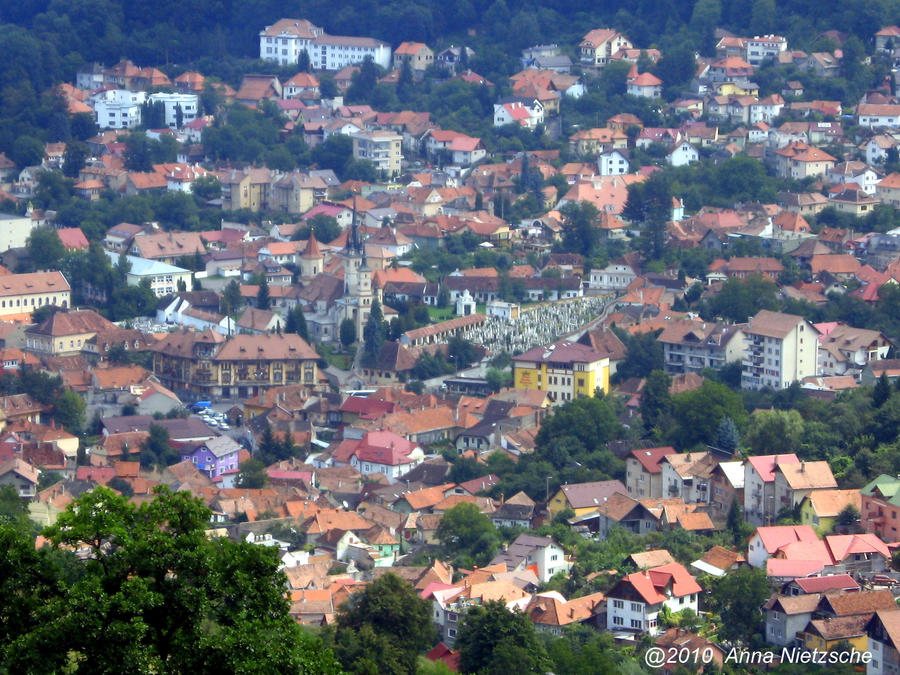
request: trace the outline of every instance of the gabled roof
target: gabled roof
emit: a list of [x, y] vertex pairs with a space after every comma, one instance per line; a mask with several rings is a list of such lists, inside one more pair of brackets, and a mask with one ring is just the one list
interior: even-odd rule
[[823, 460], [810, 462], [803, 461], [798, 463], [779, 463], [775, 468], [775, 473], [781, 473], [791, 490], [806, 490], [820, 488], [837, 488], [837, 484], [828, 462]]
[[770, 526], [757, 528], [756, 533], [768, 553], [773, 554], [781, 548], [789, 544], [797, 542], [808, 543], [816, 543], [820, 541], [814, 529], [808, 525], [787, 525], [783, 526]]
[[661, 473], [662, 469], [660, 463], [665, 457], [676, 452], [674, 448], [670, 446], [651, 448], [630, 451], [632, 452], [628, 455], [638, 461], [646, 472], [653, 474]]
[[559, 487], [572, 509], [597, 507], [607, 498], [616, 493], [628, 496], [627, 490], [623, 484], [617, 480], [602, 481], [565, 485]]
[[650, 605], [661, 604], [669, 598], [669, 590], [672, 597], [683, 597], [693, 594], [701, 593], [702, 589], [684, 567], [678, 563], [672, 563], [665, 565], [625, 576], [608, 594], [609, 598], [619, 597], [618, 593], [629, 586], [640, 595], [644, 602]]

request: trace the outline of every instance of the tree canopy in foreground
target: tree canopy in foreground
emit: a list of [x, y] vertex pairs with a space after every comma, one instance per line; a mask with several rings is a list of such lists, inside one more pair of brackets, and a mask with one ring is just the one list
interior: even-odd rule
[[[320, 640], [302, 631], [289, 615], [284, 580], [275, 551], [222, 538], [207, 539], [210, 510], [188, 493], [160, 490], [156, 498], [137, 507], [107, 488], [99, 487], [74, 501], [44, 533], [52, 545], [36, 550], [28, 532], [9, 524], [0, 524], [0, 672], [149, 673], [217, 672], [232, 673], [339, 673], [341, 668]], [[81, 560], [66, 551], [77, 551]]]

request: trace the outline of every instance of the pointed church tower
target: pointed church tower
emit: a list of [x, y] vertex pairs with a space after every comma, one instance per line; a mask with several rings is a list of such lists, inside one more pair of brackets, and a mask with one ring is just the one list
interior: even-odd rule
[[349, 318], [353, 320], [356, 326], [358, 339], [362, 339], [364, 327], [371, 309], [372, 297], [372, 272], [368, 265], [365, 253], [365, 246], [360, 238], [357, 221], [356, 203], [354, 199], [352, 220], [344, 251], [345, 263], [345, 295], [344, 299], [346, 310], [345, 318]]
[[310, 235], [305, 250], [300, 256], [300, 275], [303, 277], [312, 277], [320, 273], [323, 269], [324, 257], [319, 247], [314, 232], [310, 231]]

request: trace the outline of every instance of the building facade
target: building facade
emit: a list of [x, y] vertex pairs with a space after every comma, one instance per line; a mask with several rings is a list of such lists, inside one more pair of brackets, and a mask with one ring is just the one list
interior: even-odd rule
[[593, 396], [597, 388], [604, 392], [609, 392], [609, 354], [598, 352], [587, 346], [563, 340], [545, 347], [537, 347], [513, 358], [514, 388], [519, 389], [536, 389], [548, 392], [548, 396], [555, 405], [577, 398]]
[[762, 389], [768, 387], [778, 390], [787, 388], [792, 383], [817, 374], [818, 333], [810, 323], [800, 316], [762, 310], [743, 329], [745, 340], [745, 353], [743, 361], [742, 389]]

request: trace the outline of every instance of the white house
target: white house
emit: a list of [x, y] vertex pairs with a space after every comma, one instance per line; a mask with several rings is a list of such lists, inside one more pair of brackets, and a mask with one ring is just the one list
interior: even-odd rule
[[893, 148], [897, 148], [900, 142], [886, 134], [877, 134], [867, 141], [863, 147], [866, 163], [870, 165], [877, 165], [883, 163], [887, 156], [887, 151]]
[[627, 93], [633, 96], [656, 99], [662, 97], [662, 80], [650, 73], [642, 73], [628, 79], [627, 84]]
[[494, 127], [500, 127], [510, 124], [514, 124], [532, 129], [542, 123], [544, 118], [543, 107], [536, 99], [530, 107], [519, 101], [494, 104]]
[[859, 104], [857, 110], [858, 124], [862, 127], [877, 128], [881, 127], [894, 128], [900, 127], [900, 105], [892, 104]]
[[761, 309], [750, 321], [744, 331], [746, 343], [746, 354], [743, 364], [742, 389], [760, 389], [767, 387], [784, 390], [792, 383], [817, 374], [818, 331], [807, 321], [799, 316]]
[[199, 109], [199, 97], [195, 94], [171, 93], [153, 93], [147, 99], [152, 103], [162, 103], [165, 108], [165, 122], [168, 127], [175, 128], [178, 126], [178, 108], [181, 107], [182, 125], [194, 121], [197, 117]]
[[686, 609], [698, 611], [698, 599], [702, 589], [696, 581], [684, 567], [678, 563], [669, 564], [624, 576], [607, 594], [607, 630], [619, 632], [626, 631], [646, 633], [653, 635], [659, 634], [658, 614], [665, 605], [671, 612], [679, 612]]
[[490, 565], [505, 564], [508, 571], [521, 571], [533, 566], [536, 570], [537, 577], [543, 583], [547, 583], [556, 574], [560, 572], [567, 575], [573, 564], [566, 559], [564, 550], [549, 537], [536, 536], [522, 533], [516, 539], [506, 550], [501, 552], [491, 561]]
[[599, 174], [603, 176], [616, 175], [620, 175], [629, 173], [629, 164], [628, 160], [624, 154], [618, 150], [611, 150], [611, 151], [600, 154], [597, 161]]
[[765, 59], [776, 57], [787, 49], [787, 41], [784, 37], [775, 35], [764, 35], [746, 39], [744, 43], [745, 60], [752, 65], [757, 66]]
[[624, 290], [628, 285], [634, 281], [637, 275], [634, 269], [628, 264], [621, 260], [608, 264], [605, 268], [598, 270], [591, 270], [589, 275], [588, 288], [595, 290]]
[[420, 446], [391, 431], [371, 431], [366, 433], [356, 446], [352, 449], [352, 453], [349, 458], [349, 464], [363, 474], [381, 473], [392, 479], [398, 478], [424, 461], [424, 452]]
[[[126, 259], [130, 267], [126, 277], [129, 286], [139, 286], [144, 279], [149, 280], [151, 289], [158, 298], [178, 291], [179, 281], [189, 290], [192, 285], [192, 271], [158, 261], [126, 254]], [[118, 263], [119, 255], [110, 251], [104, 251], [113, 266]]]
[[92, 98], [97, 123], [101, 128], [118, 129], [132, 128], [141, 124], [141, 105], [146, 101], [146, 93], [141, 91], [130, 91], [121, 89], [102, 91]]
[[675, 167], [685, 166], [691, 163], [699, 161], [699, 153], [690, 143], [685, 141], [675, 146], [668, 154], [666, 159], [668, 164]]
[[780, 548], [797, 542], [805, 544], [817, 544], [820, 540], [812, 526], [808, 525], [787, 525], [783, 526], [759, 527], [749, 539], [747, 561], [754, 568], [765, 568], [767, 560], [776, 554]]

